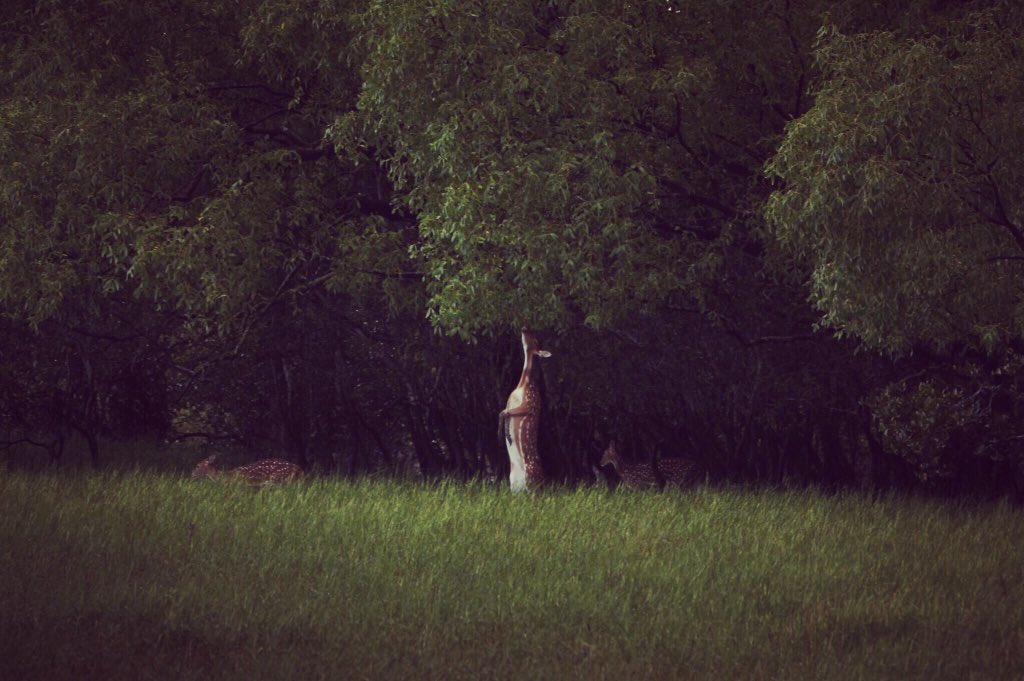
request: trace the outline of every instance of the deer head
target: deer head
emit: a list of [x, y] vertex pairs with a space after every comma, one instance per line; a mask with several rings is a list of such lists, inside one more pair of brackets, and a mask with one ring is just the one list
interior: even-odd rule
[[551, 352], [541, 349], [540, 345], [534, 333], [525, 326], [521, 330], [522, 341], [524, 352], [524, 356], [525, 362], [530, 363], [532, 357], [536, 357], [547, 358], [551, 357]]
[[194, 468], [191, 475], [192, 478], [196, 479], [215, 476], [216, 474], [221, 473], [213, 465], [218, 455], [214, 454], [199, 462]]

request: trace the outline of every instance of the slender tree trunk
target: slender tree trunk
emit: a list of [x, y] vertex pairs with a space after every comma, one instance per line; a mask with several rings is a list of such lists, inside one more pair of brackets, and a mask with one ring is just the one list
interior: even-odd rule
[[282, 353], [276, 353], [274, 359], [274, 370], [278, 407], [279, 429], [279, 439], [293, 461], [304, 467], [308, 467], [308, 459], [306, 453], [305, 429], [302, 417], [303, 411], [296, 402], [293, 371], [286, 361]]
[[97, 433], [91, 428], [82, 424], [73, 424], [73, 426], [83, 437], [86, 441], [88, 447], [92, 466], [97, 469], [100, 467], [100, 450]]
[[434, 477], [441, 472], [440, 460], [435, 451], [429, 431], [427, 408], [419, 402], [418, 396], [411, 383], [406, 383], [407, 391], [406, 413], [410, 437], [419, 466], [421, 474], [425, 477]]

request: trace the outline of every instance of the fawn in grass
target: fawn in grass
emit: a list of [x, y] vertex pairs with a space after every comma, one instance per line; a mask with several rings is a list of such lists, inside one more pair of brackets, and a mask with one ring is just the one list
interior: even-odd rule
[[629, 464], [623, 462], [617, 450], [615, 442], [611, 441], [605, 451], [599, 465], [603, 467], [610, 464], [626, 486], [635, 489], [658, 487], [662, 484], [683, 487], [696, 483], [700, 476], [695, 463], [691, 460], [683, 458], [664, 458], [659, 460], [655, 466], [648, 462]]
[[305, 473], [301, 467], [293, 463], [279, 459], [263, 459], [225, 471], [217, 470], [213, 465], [217, 455], [212, 455], [203, 460], [196, 465], [192, 473], [192, 478], [219, 477], [240, 479], [250, 485], [259, 486], [285, 483], [303, 477]]

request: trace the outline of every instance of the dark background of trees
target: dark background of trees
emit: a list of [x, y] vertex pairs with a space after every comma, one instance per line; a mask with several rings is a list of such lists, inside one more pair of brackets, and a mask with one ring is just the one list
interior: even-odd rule
[[197, 442], [287, 458], [326, 473], [505, 477], [508, 465], [496, 418], [522, 367], [518, 327], [534, 326], [545, 348], [542, 453], [551, 478], [571, 484], [593, 479], [602, 448], [614, 437], [629, 460], [688, 455], [700, 462], [711, 481], [934, 490], [952, 493], [1019, 494], [1024, 488], [1024, 165], [1024, 13], [1012, 2], [782, 0], [665, 2], [266, 1], [53, 3], [14, 0], [0, 8], [0, 432], [11, 452], [59, 464], [69, 442], [102, 467], [114, 441]]

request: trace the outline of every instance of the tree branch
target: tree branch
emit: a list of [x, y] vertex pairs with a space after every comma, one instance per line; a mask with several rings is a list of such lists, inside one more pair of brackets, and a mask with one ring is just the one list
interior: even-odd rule
[[993, 193], [993, 197], [998, 214], [998, 218], [997, 223], [1005, 227], [1010, 231], [1020, 250], [1024, 252], [1024, 231], [1010, 219], [997, 184], [991, 173], [986, 173], [987, 179]]
[[291, 112], [287, 107], [283, 107], [274, 110], [256, 120], [242, 126], [244, 130], [252, 131], [258, 125], [273, 117]]
[[241, 128], [246, 132], [276, 138], [290, 145], [290, 149], [300, 156], [303, 161], [312, 161], [330, 155], [332, 151], [330, 146], [323, 143], [316, 146], [300, 137], [293, 131], [284, 126], [271, 128], [259, 128], [255, 124]]
[[252, 89], [259, 89], [275, 97], [292, 99], [293, 94], [275, 90], [264, 84], [224, 84], [210, 86], [206, 88], [206, 92], [215, 92], [231, 90]]
[[45, 449], [49, 449], [49, 445], [34, 440], [28, 437], [25, 437], [14, 440], [0, 440], [0, 446], [3, 446], [8, 449], [19, 444], [26, 444]]
[[207, 169], [207, 164], [203, 164], [198, 169], [186, 187], [181, 191], [171, 196], [171, 200], [179, 202], [186, 202], [192, 199]]
[[238, 439], [237, 435], [218, 433], [214, 433], [198, 431], [192, 431], [180, 433], [168, 439], [171, 441], [180, 441], [192, 438], [199, 438], [199, 437], [216, 440], [233, 439]]

